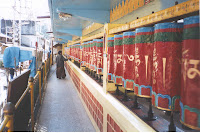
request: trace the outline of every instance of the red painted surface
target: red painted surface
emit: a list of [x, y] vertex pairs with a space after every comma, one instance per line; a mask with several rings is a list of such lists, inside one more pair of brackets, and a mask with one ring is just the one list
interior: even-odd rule
[[[136, 43], [135, 46], [135, 83], [141, 85], [139, 86], [143, 85], [148, 86], [152, 86], [152, 80], [153, 56], [153, 43]], [[138, 90], [139, 88], [135, 86], [135, 93], [139, 96], [150, 96], [150, 89], [146, 89], [142, 87], [141, 90], [141, 95], [139, 95]]]
[[114, 65], [114, 74], [116, 79], [116, 82], [114, 83], [119, 84], [123, 85], [122, 84], [122, 78], [117, 78], [116, 77], [116, 76], [120, 76], [122, 77], [123, 75], [123, 45], [114, 45], [114, 55], [113, 59]]
[[[195, 108], [199, 110], [200, 110], [200, 55], [199, 50], [200, 48], [199, 43], [200, 45], [200, 40], [198, 39], [195, 40], [191, 39], [189, 40], [185, 40], [183, 41], [183, 45], [182, 52], [183, 50], [182, 57], [182, 71], [181, 94], [181, 102], [185, 105], [189, 106], [191, 108]], [[191, 125], [195, 127], [198, 127], [198, 116], [188, 110], [186, 110], [184, 115], [185, 119], [185, 121], [184, 123]]]
[[[114, 50], [114, 46], [112, 47], [108, 47], [108, 51], [106, 52], [108, 52], [107, 59], [107, 64], [108, 64], [107, 68], [107, 72], [113, 74], [114, 72], [114, 67], [113, 58]], [[108, 75], [108, 80], [111, 80], [111, 75]], [[114, 43], [114, 40], [113, 41]]]
[[97, 66], [96, 64], [98, 70], [97, 73], [98, 75], [101, 71], [102, 73], [102, 69], [98, 69], [99, 68], [103, 68], [103, 47], [97, 47]]
[[[126, 79], [133, 80], [134, 80], [135, 76], [135, 65], [134, 61], [135, 51], [135, 45], [133, 44], [131, 45], [123, 45], [124, 54], [123, 55], [123, 77], [126, 81]], [[126, 82], [126, 88], [132, 88], [134, 87], [133, 82]], [[124, 83], [123, 86], [124, 88]]]
[[[182, 43], [180, 42], [155, 42], [154, 45], [154, 69], [153, 90], [157, 93], [155, 94], [169, 95], [171, 98], [175, 96], [180, 96], [180, 86], [181, 66], [181, 53]], [[168, 99], [158, 98], [158, 107], [160, 107], [164, 109], [168, 109], [169, 103]], [[175, 106], [175, 110], [179, 110], [179, 106], [177, 103]], [[178, 101], [180, 100], [178, 99], [177, 99]], [[154, 100], [153, 103], [155, 103]]]

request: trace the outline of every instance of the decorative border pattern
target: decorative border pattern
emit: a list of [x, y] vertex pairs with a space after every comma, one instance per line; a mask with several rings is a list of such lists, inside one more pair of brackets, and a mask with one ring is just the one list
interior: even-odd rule
[[198, 121], [197, 119], [198, 123], [198, 127], [196, 127], [200, 129], [200, 110], [196, 108], [192, 108], [187, 105], [183, 105], [183, 104], [180, 100], [181, 114], [181, 120], [184, 124], [185, 122], [185, 111], [186, 109], [190, 111], [191, 112], [193, 112], [197, 114], [198, 116]]
[[123, 0], [122, 3], [120, 3], [114, 8], [110, 10], [110, 22], [112, 22], [132, 12], [140, 7], [141, 7], [151, 2], [152, 1], [154, 0], [125, 0], [125, 1]]

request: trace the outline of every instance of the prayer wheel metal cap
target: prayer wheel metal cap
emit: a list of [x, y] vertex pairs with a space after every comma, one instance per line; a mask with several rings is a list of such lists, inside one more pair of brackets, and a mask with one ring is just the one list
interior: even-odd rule
[[5, 115], [12, 115], [14, 113], [15, 107], [11, 102], [8, 102], [5, 106], [3, 110], [3, 111]]

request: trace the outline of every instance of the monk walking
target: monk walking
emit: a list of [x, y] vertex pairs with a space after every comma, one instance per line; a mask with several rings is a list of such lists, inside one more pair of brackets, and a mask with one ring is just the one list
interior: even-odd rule
[[56, 74], [57, 78], [61, 79], [62, 77], [64, 79], [66, 76], [64, 66], [64, 61], [67, 61], [69, 59], [65, 59], [62, 55], [62, 51], [60, 51], [59, 50], [58, 55], [56, 58], [56, 66], [57, 64]]

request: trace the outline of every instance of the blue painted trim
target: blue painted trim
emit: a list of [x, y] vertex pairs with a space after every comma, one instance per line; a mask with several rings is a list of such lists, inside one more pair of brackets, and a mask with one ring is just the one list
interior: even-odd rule
[[111, 80], [113, 80], [113, 74], [112, 73], [108, 73], [106, 74], [111, 76]]
[[123, 36], [134, 36], [135, 34], [135, 32], [123, 32]]
[[110, 21], [110, 11], [108, 10], [101, 10], [91, 9], [93, 10], [84, 9], [80, 10], [82, 9], [72, 9], [62, 8], [58, 8], [58, 12], [62, 12], [66, 13], [71, 14], [75, 17], [80, 18], [80, 19], [94, 22], [103, 24], [105, 23], [109, 23]]
[[97, 74], [98, 73], [100, 72], [98, 72], [100, 69], [103, 73], [103, 68], [97, 68]]
[[183, 28], [183, 23], [160, 23], [155, 25], [155, 30], [162, 29], [168, 29], [179, 28]]
[[142, 85], [140, 86], [138, 91], [139, 95], [143, 95], [141, 93], [141, 89], [143, 88], [148, 89], [149, 87], [150, 91], [150, 97], [152, 94], [152, 88], [153, 87], [149, 86]]
[[171, 97], [168, 95], [163, 95], [159, 93], [158, 93], [155, 100], [156, 100], [156, 106], [158, 106], [158, 99], [159, 97], [163, 98], [167, 98], [169, 100], [168, 109], [171, 109]]
[[181, 119], [184, 123], [184, 110], [182, 102], [180, 100], [181, 113]]
[[114, 37], [108, 37], [108, 40], [114, 40]]
[[81, 64], [82, 65], [85, 61], [81, 61], [80, 65]]
[[103, 42], [103, 39], [97, 39], [97, 42]]
[[141, 27], [143, 28], [138, 28], [136, 29], [136, 33], [147, 32], [154, 32], [154, 27]]
[[121, 76], [115, 76], [115, 82], [116, 84], [116, 79], [119, 78], [121, 78], [123, 81], [123, 77]]
[[195, 112], [198, 116], [198, 121], [197, 119], [198, 123], [198, 127], [200, 127], [200, 110], [196, 108], [192, 108], [187, 105], [182, 105], [184, 104], [180, 101], [181, 112], [182, 116], [181, 114], [181, 119], [184, 123], [185, 121], [185, 109], [189, 110], [191, 112]]
[[120, 38], [121, 37], [122, 39], [123, 35], [114, 35], [114, 38]]
[[57, 29], [56, 31], [58, 32], [72, 34], [70, 35], [82, 36], [82, 30], [80, 29]]
[[152, 91], [152, 96], [153, 94], [155, 98], [155, 102], [154, 104], [157, 108], [156, 103], [156, 99], [157, 95], [156, 92]]
[[134, 86], [138, 87], [138, 91], [140, 87], [138, 83], [137, 85], [134, 81]]
[[199, 16], [193, 16], [185, 18], [184, 19], [184, 25], [194, 24], [199, 23]]
[[82, 43], [83, 45], [88, 44], [88, 42], [84, 42]]
[[125, 78], [121, 79], [124, 81], [124, 85], [125, 89], [126, 87], [127, 80], [129, 82], [133, 82], [133, 90], [134, 88], [134, 80], [128, 79], [123, 79]]

